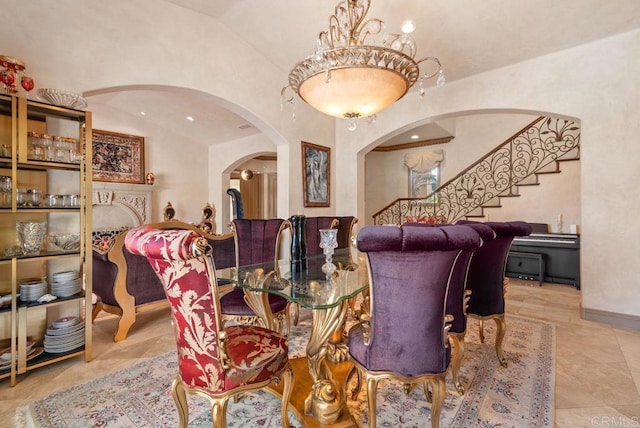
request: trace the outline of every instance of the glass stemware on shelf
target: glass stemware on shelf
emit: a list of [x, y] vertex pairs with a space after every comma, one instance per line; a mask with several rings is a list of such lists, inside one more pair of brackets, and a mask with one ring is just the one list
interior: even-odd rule
[[12, 182], [10, 176], [0, 176], [0, 207], [11, 207], [11, 202]]
[[319, 246], [323, 249], [323, 252], [325, 256], [325, 262], [321, 268], [324, 273], [329, 276], [333, 274], [336, 270], [336, 266], [332, 263], [332, 258], [335, 248], [337, 248], [337, 229], [320, 229], [320, 242]]

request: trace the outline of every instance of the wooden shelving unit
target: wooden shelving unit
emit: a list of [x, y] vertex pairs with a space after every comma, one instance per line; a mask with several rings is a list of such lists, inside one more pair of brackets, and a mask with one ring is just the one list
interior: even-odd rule
[[[92, 325], [91, 320], [92, 296], [91, 273], [91, 113], [37, 102], [14, 96], [0, 95], [0, 157], [0, 175], [11, 177], [10, 201], [0, 199], [0, 292], [1, 296], [11, 296], [10, 305], [0, 308], [0, 349], [10, 348], [10, 366], [0, 370], [0, 379], [10, 378], [10, 385], [15, 385], [17, 376], [31, 370], [67, 359], [82, 356], [88, 362], [91, 358]], [[82, 284], [82, 291], [74, 295], [44, 303], [21, 301], [19, 295], [21, 281], [33, 278], [44, 279], [50, 285], [53, 274], [65, 271], [78, 271]], [[80, 248], [69, 251], [51, 247], [46, 238], [38, 255], [19, 255], [20, 244], [16, 226], [17, 221], [47, 221], [47, 233], [77, 233], [80, 237]], [[36, 341], [35, 347], [42, 347], [47, 328], [57, 319], [77, 315], [84, 324], [84, 344], [66, 352], [54, 353], [43, 352], [32, 358], [28, 358], [28, 342]], [[44, 133], [74, 138], [78, 142], [75, 151], [80, 157], [71, 161], [34, 159], [27, 138], [28, 132]], [[70, 207], [38, 205], [34, 206], [23, 205], [18, 202], [18, 189], [36, 189], [42, 194], [71, 194], [80, 196], [78, 203]]]

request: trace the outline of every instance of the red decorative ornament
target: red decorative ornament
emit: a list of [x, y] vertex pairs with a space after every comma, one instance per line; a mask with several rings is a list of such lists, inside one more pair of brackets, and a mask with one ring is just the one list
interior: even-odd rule
[[32, 78], [28, 76], [24, 75], [21, 79], [21, 85], [25, 91], [29, 92], [29, 91], [33, 90], [34, 86], [34, 82]]
[[155, 174], [152, 172], [148, 172], [146, 176], [146, 183], [150, 185], [154, 184], [155, 180]]
[[13, 86], [13, 85], [15, 81], [15, 75], [13, 71], [11, 70], [2, 70], [0, 73], [0, 81], [6, 85], [9, 86]]
[[25, 74], [26, 70], [25, 64], [19, 59], [4, 55], [0, 55], [0, 80], [5, 86], [5, 93], [13, 95], [17, 94], [18, 90], [15, 85], [18, 80], [25, 91], [27, 98], [29, 93], [34, 87], [34, 83], [33, 79]]

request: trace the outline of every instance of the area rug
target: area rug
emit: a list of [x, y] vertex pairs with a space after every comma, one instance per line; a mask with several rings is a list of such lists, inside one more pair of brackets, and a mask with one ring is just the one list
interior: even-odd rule
[[[441, 415], [440, 427], [501, 427], [551, 427], [554, 423], [555, 334], [553, 324], [514, 316], [507, 316], [507, 334], [503, 345], [509, 367], [504, 368], [499, 365], [494, 348], [495, 326], [493, 322], [485, 322], [485, 344], [479, 343], [477, 322], [470, 320], [467, 336], [465, 357], [462, 364], [461, 377], [468, 389], [464, 396], [458, 396], [449, 375], [447, 379], [447, 395]], [[177, 360], [174, 352], [169, 352], [114, 373], [55, 393], [17, 409], [15, 421], [17, 427], [76, 427], [80, 428], [93, 427], [177, 427], [177, 415], [170, 391], [170, 385], [177, 370]], [[421, 387], [405, 395], [401, 384], [384, 380], [379, 385], [377, 397], [377, 427], [424, 427], [430, 425], [430, 409]], [[228, 407], [227, 420], [229, 428], [257, 427], [261, 428], [282, 427], [279, 399], [266, 392], [245, 393], [237, 402], [231, 400]], [[189, 427], [212, 427], [207, 400], [189, 396], [190, 420]], [[306, 316], [297, 327], [293, 328], [290, 343], [292, 357], [303, 355], [310, 321]], [[348, 400], [349, 409], [360, 426], [368, 427], [366, 392], [363, 388], [356, 401]], [[289, 418], [293, 426], [300, 427], [301, 423], [290, 410]], [[347, 385], [349, 392], [353, 385]]]

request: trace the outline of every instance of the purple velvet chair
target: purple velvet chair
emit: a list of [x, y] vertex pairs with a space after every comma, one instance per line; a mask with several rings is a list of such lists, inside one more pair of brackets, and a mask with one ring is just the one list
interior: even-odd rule
[[352, 394], [357, 395], [364, 375], [367, 387], [370, 427], [375, 427], [376, 392], [379, 379], [394, 378], [405, 385], [424, 384], [425, 394], [429, 397], [428, 387], [432, 396], [431, 415], [431, 427], [438, 427], [441, 409], [446, 394], [445, 377], [450, 363], [451, 353], [447, 333], [452, 319], [445, 311], [450, 276], [455, 262], [461, 251], [475, 251], [481, 244], [481, 239], [472, 228], [456, 226], [424, 227], [405, 225], [399, 228], [391, 226], [365, 226], [358, 234], [357, 243], [358, 249], [366, 254], [369, 266], [370, 284], [370, 319], [355, 325], [349, 332], [349, 354], [358, 375], [358, 385]]
[[[465, 389], [459, 378], [459, 371], [464, 353], [464, 341], [467, 325], [467, 307], [471, 292], [466, 287], [467, 276], [470, 263], [476, 251], [461, 251], [461, 252], [454, 266], [451, 277], [447, 300], [446, 313], [454, 317], [449, 332], [449, 336], [454, 346], [451, 364], [451, 371], [455, 387], [460, 394], [464, 394]], [[494, 239], [496, 236], [495, 232], [488, 226], [483, 224], [470, 224], [465, 226], [473, 228], [478, 234], [482, 240], [483, 244]]]
[[[531, 233], [532, 229], [528, 223], [520, 221], [512, 221], [510, 222], [490, 222], [482, 223], [492, 228], [496, 235], [495, 239], [485, 243], [474, 255], [471, 260], [467, 277], [467, 289], [471, 291], [467, 311], [468, 316], [472, 316], [479, 319], [479, 333], [481, 342], [484, 342], [483, 321], [487, 319], [492, 319], [496, 322], [497, 328], [495, 343], [496, 353], [501, 365], [507, 367], [507, 362], [503, 354], [502, 343], [506, 333], [505, 310], [505, 298], [507, 280], [505, 276], [505, 268], [508, 255], [514, 236], [527, 236]], [[466, 225], [481, 223], [461, 220], [456, 223]]]
[[[273, 263], [274, 269], [277, 269], [283, 230], [292, 229], [289, 220], [275, 219], [234, 219], [231, 224], [235, 242], [236, 267], [262, 263]], [[288, 334], [290, 329], [289, 301], [283, 297], [269, 293], [263, 293], [263, 298], [268, 299], [268, 306], [271, 313], [266, 315], [266, 321], [258, 316], [246, 303], [244, 289], [236, 288], [220, 298], [220, 302], [223, 322], [233, 321], [237, 323], [252, 325], [266, 323], [266, 327], [273, 328], [282, 333]]]

